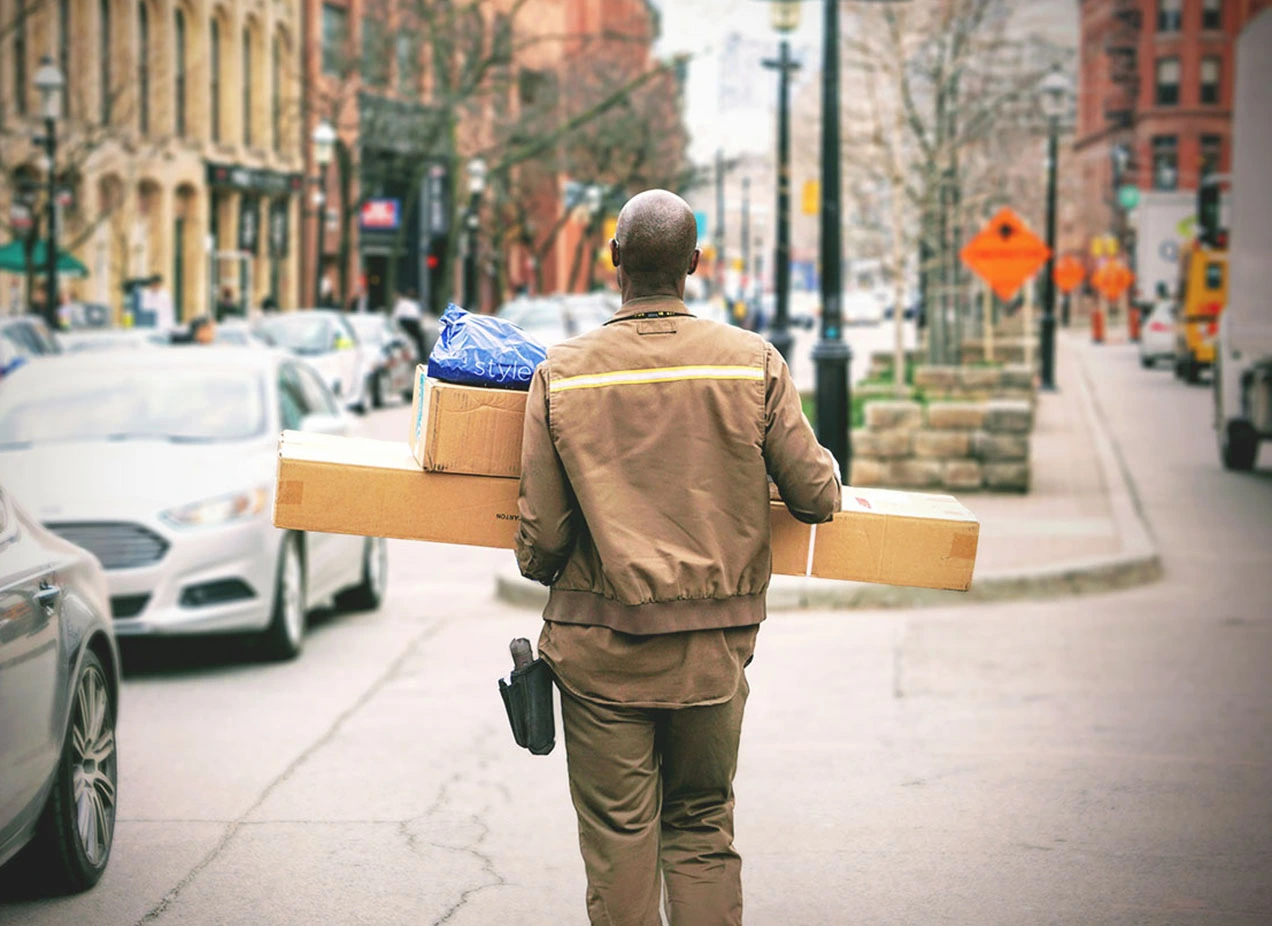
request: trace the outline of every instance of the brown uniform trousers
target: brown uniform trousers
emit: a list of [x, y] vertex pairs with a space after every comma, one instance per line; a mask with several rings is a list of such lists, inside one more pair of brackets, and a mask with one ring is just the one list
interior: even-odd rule
[[741, 859], [733, 846], [733, 788], [743, 711], [749, 689], [743, 675], [733, 699], [719, 704], [671, 709], [616, 707], [579, 699], [562, 688], [562, 711], [571, 795], [578, 815], [580, 844], [588, 880], [587, 906], [592, 926], [659, 926], [660, 870], [666, 887], [668, 919], [672, 926], [735, 926], [742, 923]]

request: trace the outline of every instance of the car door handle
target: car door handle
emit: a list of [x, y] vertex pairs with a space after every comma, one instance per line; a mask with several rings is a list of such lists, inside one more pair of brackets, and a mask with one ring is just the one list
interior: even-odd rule
[[34, 597], [36, 602], [47, 610], [51, 610], [55, 605], [62, 591], [61, 587], [55, 584], [44, 581], [40, 586]]

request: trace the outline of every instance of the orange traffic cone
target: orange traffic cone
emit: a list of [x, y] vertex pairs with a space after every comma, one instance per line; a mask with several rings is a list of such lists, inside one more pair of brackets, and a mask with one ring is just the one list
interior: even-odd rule
[[1136, 343], [1140, 340], [1141, 318], [1141, 310], [1136, 306], [1132, 305], [1128, 311], [1128, 332], [1130, 341]]

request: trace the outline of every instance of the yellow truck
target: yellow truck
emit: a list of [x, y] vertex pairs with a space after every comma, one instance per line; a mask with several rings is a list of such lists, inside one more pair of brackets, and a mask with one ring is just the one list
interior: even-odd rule
[[1227, 251], [1192, 243], [1181, 257], [1180, 306], [1176, 323], [1175, 375], [1191, 384], [1199, 381], [1201, 371], [1213, 367], [1220, 317], [1227, 303], [1228, 275]]

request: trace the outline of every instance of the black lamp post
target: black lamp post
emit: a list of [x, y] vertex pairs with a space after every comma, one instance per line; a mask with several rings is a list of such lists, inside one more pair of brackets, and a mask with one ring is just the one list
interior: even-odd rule
[[478, 273], [478, 239], [480, 199], [485, 187], [487, 167], [481, 158], [473, 158], [468, 165], [468, 175], [470, 199], [466, 215], [467, 239], [464, 262], [464, 307], [471, 311], [480, 311]]
[[313, 182], [314, 186], [315, 226], [314, 287], [313, 301], [315, 306], [320, 306], [321, 292], [326, 189], [328, 166], [331, 161], [336, 141], [336, 133], [328, 121], [322, 120], [315, 127], [312, 134], [313, 156], [316, 172]]
[[50, 56], [44, 56], [34, 78], [34, 83], [40, 95], [42, 116], [44, 120], [45, 133], [38, 141], [44, 148], [47, 160], [47, 199], [46, 292], [44, 311], [45, 319], [50, 328], [57, 328], [57, 319], [59, 292], [57, 266], [58, 251], [56, 169], [56, 155], [57, 149], [56, 124], [61, 115], [61, 106], [66, 81]]
[[1046, 219], [1045, 235], [1050, 254], [1044, 269], [1043, 290], [1043, 312], [1040, 325], [1040, 387], [1045, 390], [1053, 390], [1055, 386], [1055, 284], [1056, 216], [1059, 122], [1064, 110], [1070, 83], [1059, 70], [1055, 69], [1041, 82], [1042, 108], [1048, 121]]
[[771, 8], [773, 26], [782, 36], [777, 59], [764, 59], [763, 66], [778, 71], [777, 184], [776, 217], [776, 238], [774, 256], [775, 312], [769, 336], [770, 340], [790, 366], [793, 360], [792, 354], [793, 338], [789, 329], [790, 272], [790, 165], [789, 84], [790, 74], [801, 66], [791, 58], [789, 41], [784, 37], [798, 27], [800, 11], [798, 0], [774, 0]]

